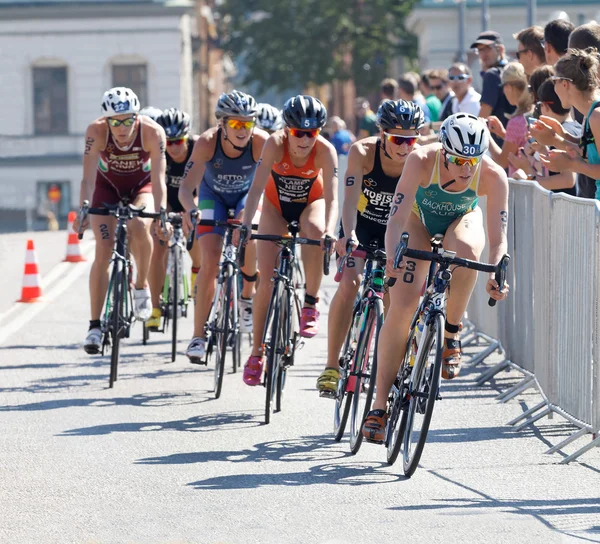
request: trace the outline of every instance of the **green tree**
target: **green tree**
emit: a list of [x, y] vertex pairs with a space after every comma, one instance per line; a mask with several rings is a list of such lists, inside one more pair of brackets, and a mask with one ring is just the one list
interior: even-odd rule
[[320, 85], [338, 79], [353, 79], [360, 94], [372, 91], [386, 74], [390, 62], [398, 56], [412, 57], [416, 56], [417, 40], [405, 27], [404, 22], [417, 0], [224, 0], [219, 7], [220, 34], [223, 38], [222, 46], [235, 57], [243, 56], [247, 69], [244, 83], [258, 83], [262, 91], [271, 88], [281, 90], [313, 84]]

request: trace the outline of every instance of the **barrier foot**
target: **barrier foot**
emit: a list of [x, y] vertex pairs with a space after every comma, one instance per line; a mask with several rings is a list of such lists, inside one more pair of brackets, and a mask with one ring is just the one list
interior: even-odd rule
[[515, 428], [516, 431], [520, 431], [526, 427], [537, 421], [541, 419], [547, 415], [552, 412], [552, 408], [548, 407], [546, 409], [539, 413], [535, 416], [522, 423], [522, 424]]
[[600, 446], [600, 436], [589, 443], [585, 446], [578, 450], [561, 461], [560, 464], [566, 464], [575, 459], [584, 453], [596, 446]]
[[494, 366], [481, 375], [477, 380], [476, 383], [477, 386], [480, 386], [491, 379], [494, 376], [506, 368], [510, 366], [509, 361], [505, 359]]
[[534, 413], [540, 409], [547, 405], [547, 401], [543, 400], [537, 405], [527, 410], [517, 417], [508, 422], [507, 425], [513, 426], [522, 419], [526, 419]]
[[589, 432], [587, 428], [581, 428], [576, 432], [568, 437], [564, 440], [558, 444], [552, 447], [544, 453], [548, 454], [552, 454], [560, 450], [567, 445], [572, 442], [576, 440]]
[[468, 363], [471, 366], [476, 366], [482, 362], [495, 351], [499, 348], [500, 344], [497, 341], [492, 343], [483, 351], [476, 356], [470, 359]]
[[497, 396], [495, 400], [505, 403], [535, 384], [534, 376], [532, 376], [525, 378], [520, 382], [514, 386]]

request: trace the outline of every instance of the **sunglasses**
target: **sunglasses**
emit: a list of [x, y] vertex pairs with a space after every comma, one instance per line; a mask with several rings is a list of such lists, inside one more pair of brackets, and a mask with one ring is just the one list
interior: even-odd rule
[[322, 129], [316, 129], [306, 130], [294, 128], [289, 128], [289, 133], [293, 136], [297, 138], [302, 138], [307, 137], [312, 139], [318, 136], [321, 130]]
[[475, 166], [481, 162], [482, 157], [478, 157], [466, 158], [455, 156], [450, 154], [446, 154], [448, 161], [453, 164], [460, 167], [467, 165], [471, 167]]
[[563, 81], [573, 82], [573, 79], [567, 77], [559, 76], [555, 76], [550, 76], [549, 80], [550, 79], [554, 84], [559, 81]]
[[189, 137], [185, 136], [183, 137], [172, 139], [168, 139], [167, 142], [167, 147], [173, 146], [180, 145], [184, 144], [187, 140], [188, 138]]
[[433, 90], [442, 90], [444, 87], [444, 85], [433, 85], [429, 87]]
[[235, 119], [227, 119], [227, 125], [232, 129], [237, 130], [244, 129], [249, 130], [253, 129], [256, 124], [254, 120], [244, 121], [239, 120]]
[[407, 136], [392, 134], [385, 132], [384, 133], [387, 141], [396, 145], [400, 145], [405, 144], [409, 146], [413, 146], [419, 139], [419, 135], [411, 136]]
[[517, 60], [520, 60], [521, 55], [527, 52], [532, 51], [532, 49], [527, 48], [529, 49], [524, 49], [516, 52], [516, 56]]
[[470, 76], [467, 74], [460, 74], [458, 75], [452, 75], [448, 76], [448, 79], [451, 81], [462, 81], [467, 80]]
[[133, 125], [135, 121], [137, 116], [136, 115], [132, 115], [132, 116], [122, 120], [117, 119], [113, 118], [107, 118], [107, 121], [110, 127], [118, 127], [122, 125], [129, 127]]
[[547, 105], [545, 106], [549, 107], [555, 103], [552, 101], [538, 101], [537, 100], [536, 105], [539, 109], [543, 105]]

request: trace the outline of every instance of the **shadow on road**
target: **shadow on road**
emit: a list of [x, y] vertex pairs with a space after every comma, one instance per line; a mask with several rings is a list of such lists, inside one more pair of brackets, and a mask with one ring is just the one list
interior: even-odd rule
[[[134, 406], [138, 407], [151, 406], [153, 407], [198, 404], [212, 399], [205, 396], [199, 398], [196, 393], [189, 392], [171, 393], [151, 393], [137, 394], [124, 397], [120, 397], [65, 399], [57, 399], [25, 404], [0, 406], [0, 412], [15, 411], [37, 411], [52, 410], [76, 407], [101, 407], [124, 406]], [[201, 391], [201, 395], [206, 395], [207, 391]]]
[[[578, 532], [597, 533], [588, 535], [594, 539], [578, 534], [573, 534], [560, 528], [563, 517], [576, 515], [581, 516], [589, 515], [589, 521], [597, 521], [598, 512], [600, 512], [600, 497], [568, 499], [524, 499], [497, 499], [488, 494], [459, 482], [434, 470], [428, 470], [429, 473], [445, 481], [455, 485], [476, 495], [472, 498], [438, 499], [438, 504], [430, 504], [390, 507], [389, 510], [415, 511], [438, 510], [462, 510], [462, 515], [475, 513], [479, 509], [497, 509], [505, 512], [533, 517], [549, 528], [560, 533], [585, 541], [598, 542], [597, 538], [599, 527], [595, 525], [584, 526], [584, 518], [578, 518]], [[558, 517], [554, 523], [547, 518], [551, 517]], [[452, 515], [458, 515], [454, 511]]]
[[[76, 436], [107, 435], [115, 433], [170, 431], [201, 432], [209, 432], [221, 430], [237, 430], [241, 428], [255, 427], [261, 425], [253, 413], [235, 412], [218, 413], [196, 416], [183, 420], [106, 424], [63, 431], [59, 436]], [[208, 397], [195, 402], [206, 402], [212, 400], [212, 397]]]

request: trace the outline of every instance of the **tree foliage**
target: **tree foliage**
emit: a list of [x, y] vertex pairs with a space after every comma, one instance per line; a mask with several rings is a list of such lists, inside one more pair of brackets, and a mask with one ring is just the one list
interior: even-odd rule
[[386, 74], [390, 61], [399, 56], [413, 57], [416, 53], [416, 37], [406, 30], [404, 22], [417, 0], [223, 0], [218, 9], [220, 34], [223, 38], [222, 46], [235, 57], [243, 56], [247, 69], [245, 83], [258, 83], [262, 91], [271, 88], [280, 90], [312, 84], [319, 85], [338, 79], [353, 79], [359, 92], [372, 90]]

